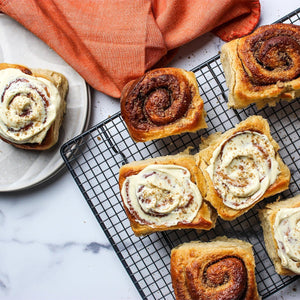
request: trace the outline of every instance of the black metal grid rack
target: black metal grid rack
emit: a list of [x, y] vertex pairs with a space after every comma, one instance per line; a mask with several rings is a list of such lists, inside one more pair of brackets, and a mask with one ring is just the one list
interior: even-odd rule
[[[217, 131], [224, 132], [249, 116], [255, 114], [261, 115], [269, 121], [271, 134], [281, 147], [280, 154], [285, 163], [289, 166], [292, 176], [289, 190], [281, 194], [283, 199], [297, 194], [300, 190], [300, 137], [299, 126], [300, 104], [299, 99], [288, 103], [283, 101], [274, 107], [268, 107], [258, 111], [254, 105], [238, 111], [227, 108], [227, 88], [220, 61], [219, 55], [192, 70], [195, 74], [198, 82], [201, 96], [204, 99], [208, 128], [195, 133], [189, 133], [144, 143], [135, 143], [131, 138], [121, 117], [118, 113], [67, 143], [60, 150], [69, 170], [102, 228], [143, 299], [174, 299], [169, 267], [171, 249], [180, 243], [195, 240], [209, 241], [215, 237], [224, 235], [245, 240], [251, 243], [255, 254], [256, 268], [256, 278], [260, 295], [265, 298], [294, 281], [297, 277], [285, 277], [277, 275], [265, 249], [262, 231], [257, 214], [257, 208], [263, 207], [267, 202], [275, 199], [266, 199], [244, 215], [233, 221], [227, 222], [219, 219], [215, 228], [209, 231], [198, 232], [194, 230], [186, 230], [155, 233], [145, 237], [136, 237], [133, 233], [123, 208], [119, 192], [118, 179], [119, 168], [124, 164], [133, 161], [181, 152], [189, 146], [198, 149], [202, 137]], [[278, 21], [300, 25], [300, 8]]]

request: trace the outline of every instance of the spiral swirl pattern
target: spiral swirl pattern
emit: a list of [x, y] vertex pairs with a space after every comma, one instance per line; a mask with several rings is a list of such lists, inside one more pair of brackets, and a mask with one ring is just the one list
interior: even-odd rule
[[38, 142], [42, 141], [55, 118], [57, 107], [59, 107], [60, 97], [56, 87], [49, 81], [43, 78], [32, 77], [30, 73], [22, 71], [18, 69], [8, 68], [0, 71], [1, 80], [0, 89], [0, 130], [1, 136], [10, 141], [16, 143]]
[[191, 102], [193, 96], [190, 89], [190, 85], [186, 77], [180, 74], [174, 74], [170, 71], [167, 73], [162, 73], [159, 71], [154, 71], [148, 73], [139, 80], [135, 87], [127, 98], [125, 106], [125, 110], [129, 113], [129, 117], [134, 127], [141, 129], [160, 126], [171, 123], [184, 116]]
[[233, 256], [226, 256], [214, 261], [213, 261], [204, 266], [198, 262], [198, 260], [193, 261], [186, 269], [187, 287], [190, 295], [192, 299], [205, 300], [236, 300], [243, 299], [247, 289], [247, 270], [241, 258]]
[[213, 182], [216, 191], [222, 199], [224, 204], [229, 207], [235, 209], [242, 209], [248, 207], [262, 197], [265, 192], [275, 181], [279, 172], [278, 163], [275, 158], [275, 151], [267, 136], [254, 131], [242, 131], [236, 133], [221, 143], [214, 151], [207, 170]]
[[121, 191], [126, 207], [139, 223], [144, 224], [151, 224], [171, 226], [179, 223], [190, 223], [196, 215], [202, 203], [202, 198], [197, 186], [190, 179], [190, 173], [186, 168], [173, 165], [150, 165], [137, 174], [127, 177], [124, 183]]
[[284, 82], [293, 80], [299, 78], [300, 72], [300, 26], [288, 24], [275, 24], [260, 27], [252, 34], [246, 38], [241, 40], [238, 47], [238, 54], [245, 70], [252, 83], [259, 85], [266, 85], [275, 84], [279, 82]]

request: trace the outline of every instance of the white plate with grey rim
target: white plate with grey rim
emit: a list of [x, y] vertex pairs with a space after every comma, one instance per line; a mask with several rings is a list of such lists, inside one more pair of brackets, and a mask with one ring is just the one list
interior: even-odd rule
[[90, 89], [83, 78], [64, 61], [63, 59], [41, 40], [7, 15], [0, 14], [0, 40], [2, 41], [0, 45], [0, 61], [4, 62], [24, 65], [30, 68], [43, 68], [59, 72], [65, 75], [69, 83], [69, 92], [66, 100], [67, 104], [66, 111], [61, 129], [58, 143], [49, 150], [43, 151], [30, 151], [17, 148], [0, 140], [0, 192], [4, 192], [21, 190], [35, 186], [50, 179], [62, 169], [65, 165], [60, 153], [60, 147], [66, 142], [72, 138], [82, 133], [87, 128], [89, 121], [91, 104]]

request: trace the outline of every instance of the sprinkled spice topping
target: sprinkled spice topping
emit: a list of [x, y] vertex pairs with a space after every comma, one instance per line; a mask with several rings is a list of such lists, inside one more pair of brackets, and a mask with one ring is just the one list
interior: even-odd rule
[[275, 182], [279, 172], [278, 164], [275, 158], [275, 150], [266, 135], [253, 131], [238, 132], [226, 140], [217, 147], [214, 152], [207, 170], [214, 184], [216, 191], [223, 200], [223, 203], [227, 206], [234, 209], [242, 209], [248, 207], [259, 199], [271, 185]]
[[181, 223], [189, 223], [193, 221], [202, 203], [202, 197], [198, 188], [190, 179], [190, 172], [184, 167], [173, 165], [149, 165], [139, 173], [135, 175], [127, 177], [124, 183], [121, 191], [124, 202], [129, 211], [136, 219], [140, 224], [150, 224], [172, 226]]

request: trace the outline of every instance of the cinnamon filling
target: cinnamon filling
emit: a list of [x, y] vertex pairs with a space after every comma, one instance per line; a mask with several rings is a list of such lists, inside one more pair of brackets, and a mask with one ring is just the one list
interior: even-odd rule
[[295, 25], [287, 24], [275, 24], [260, 27], [253, 33], [239, 43], [238, 49], [238, 53], [246, 73], [253, 84], [260, 85], [266, 85], [275, 84], [279, 82], [291, 81], [299, 77], [300, 73], [300, 27]]
[[148, 77], [147, 74], [139, 81], [128, 97], [125, 106], [131, 120], [135, 127], [143, 130], [152, 127], [158, 127], [163, 125], [172, 123], [184, 116], [188, 109], [193, 97], [188, 81], [183, 76], [170, 74], [151, 73]]
[[240, 257], [232, 256], [225, 256], [209, 263], [203, 268], [196, 260], [189, 266], [186, 268], [187, 284], [190, 295], [192, 299], [197, 299], [208, 300], [212, 299], [225, 300], [238, 300], [243, 299], [247, 291], [247, 270], [243, 261]]

